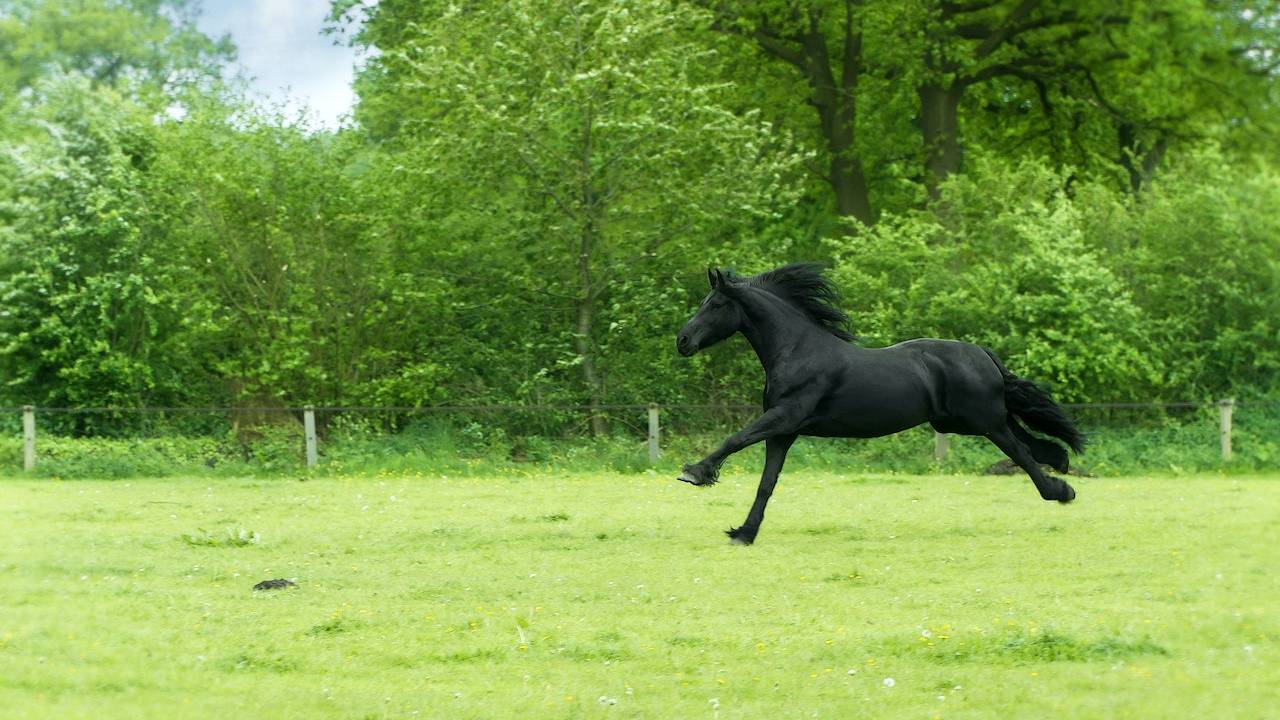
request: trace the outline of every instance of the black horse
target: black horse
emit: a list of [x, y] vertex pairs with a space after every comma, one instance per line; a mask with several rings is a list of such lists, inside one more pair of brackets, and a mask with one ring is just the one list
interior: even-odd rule
[[687, 357], [740, 331], [753, 347], [765, 371], [763, 414], [701, 461], [684, 467], [679, 479], [700, 486], [716, 483], [722, 462], [733, 453], [763, 440], [766, 444], [766, 461], [756, 497], [743, 525], [726, 532], [735, 543], [750, 544], [755, 539], [788, 450], [798, 436], [871, 438], [891, 434], [928, 422], [938, 432], [985, 436], [1028, 473], [1043, 499], [1068, 503], [1076, 497], [1073, 488], [1061, 479], [1042, 472], [1041, 462], [1066, 474], [1069, 456], [1061, 444], [1031, 435], [1017, 420], [1037, 431], [1061, 439], [1078, 454], [1086, 439], [1059, 405], [1033, 382], [1014, 376], [990, 350], [968, 343], [933, 339], [915, 339], [884, 348], [859, 348], [844, 328], [848, 318], [837, 306], [838, 294], [817, 263], [797, 263], [745, 278], [720, 270], [708, 270], [711, 291], [677, 337], [677, 351]]

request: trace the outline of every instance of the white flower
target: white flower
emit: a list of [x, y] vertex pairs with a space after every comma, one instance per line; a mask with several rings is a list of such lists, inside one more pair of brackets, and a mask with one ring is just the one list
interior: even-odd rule
[[895, 686], [895, 680], [891, 677], [887, 677], [882, 680], [884, 686], [890, 688]]

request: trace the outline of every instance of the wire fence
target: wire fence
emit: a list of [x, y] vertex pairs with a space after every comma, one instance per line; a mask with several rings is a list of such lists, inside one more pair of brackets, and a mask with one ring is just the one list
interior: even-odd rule
[[[506, 425], [518, 428], [517, 434], [549, 437], [588, 434], [592, 418], [601, 418], [612, 433], [644, 439], [649, 463], [657, 463], [661, 450], [663, 433], [715, 432], [739, 426], [761, 410], [757, 403], [610, 403], [602, 404], [469, 404], [414, 406], [111, 406], [0, 406], [1, 429], [10, 430], [21, 417], [23, 468], [31, 472], [36, 466], [38, 454], [37, 432], [58, 436], [92, 436], [126, 438], [160, 437], [168, 433], [217, 435], [253, 427], [274, 417], [303, 428], [299, 460], [308, 468], [318, 464], [320, 446], [331, 428], [366, 422], [385, 432], [396, 432], [421, 418], [445, 418], [475, 427]], [[1216, 419], [1218, 448], [1223, 462], [1233, 459], [1233, 418], [1236, 410], [1280, 411], [1280, 400], [1063, 403], [1086, 428], [1133, 425], [1174, 419], [1203, 427]], [[936, 462], [946, 463], [950, 444], [950, 437], [935, 433], [933, 451]], [[203, 418], [195, 422], [184, 422], [182, 418]], [[37, 416], [49, 416], [40, 423]]]
[[[656, 408], [662, 410], [759, 410], [761, 405], [753, 403], [625, 403], [621, 404], [469, 404], [402, 406], [335, 406], [313, 405], [287, 406], [0, 406], [0, 412], [11, 413], [31, 408], [41, 413], [203, 413], [300, 413], [309, 409], [318, 412], [423, 414], [457, 412], [617, 411]], [[1241, 401], [1226, 399], [1205, 401], [1059, 403], [1062, 407], [1070, 410], [1089, 409], [1178, 409], [1215, 407], [1228, 402], [1238, 407], [1280, 407], [1280, 400]]]

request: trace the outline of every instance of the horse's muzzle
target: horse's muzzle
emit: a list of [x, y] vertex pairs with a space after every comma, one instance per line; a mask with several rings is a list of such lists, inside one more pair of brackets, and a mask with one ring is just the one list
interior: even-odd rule
[[696, 352], [696, 348], [690, 338], [686, 335], [682, 333], [677, 336], [677, 341], [676, 345], [678, 353], [683, 356], [687, 357], [692, 355]]

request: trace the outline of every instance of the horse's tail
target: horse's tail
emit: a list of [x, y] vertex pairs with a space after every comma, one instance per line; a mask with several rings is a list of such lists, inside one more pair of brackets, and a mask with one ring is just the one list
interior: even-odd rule
[[1006, 407], [1011, 414], [1021, 419], [1032, 429], [1060, 439], [1078, 454], [1082, 452], [1087, 439], [1063, 408], [1054, 401], [1048, 392], [1029, 380], [1018, 377], [1009, 371], [992, 351], [983, 348], [999, 369], [1004, 378]]

